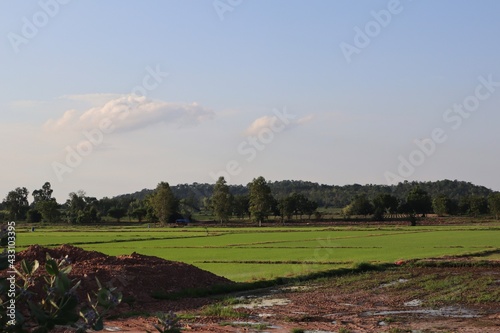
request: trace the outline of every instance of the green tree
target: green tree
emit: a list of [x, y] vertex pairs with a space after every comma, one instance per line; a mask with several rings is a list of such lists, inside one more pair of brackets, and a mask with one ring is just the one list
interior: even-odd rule
[[488, 198], [488, 203], [490, 212], [495, 215], [495, 216], [498, 221], [500, 214], [500, 192], [497, 192], [490, 194]]
[[283, 223], [286, 217], [287, 220], [291, 220], [292, 216], [295, 215], [300, 219], [302, 219], [302, 215], [307, 215], [309, 220], [318, 207], [317, 203], [308, 199], [304, 194], [295, 192], [277, 201], [277, 216], [281, 216], [281, 220]]
[[469, 197], [469, 214], [476, 216], [489, 213], [488, 212], [488, 199], [482, 196], [474, 195]]
[[[65, 206], [66, 218], [69, 223], [77, 223], [78, 218], [86, 208], [85, 193], [86, 192], [80, 191], [76, 192], [71, 192], [64, 206]], [[80, 217], [80, 221], [82, 220]]]
[[101, 216], [97, 208], [98, 204], [98, 200], [95, 198], [86, 196], [85, 192], [81, 190], [77, 192], [73, 192], [69, 194], [69, 198], [66, 202], [64, 206], [66, 217], [68, 223], [87, 224], [92, 224], [101, 222]]
[[378, 194], [373, 200], [374, 211], [378, 210], [383, 214], [396, 214], [399, 204], [399, 200], [394, 196], [390, 194]]
[[155, 190], [149, 199], [149, 203], [153, 210], [155, 215], [159, 220], [160, 224], [166, 224], [176, 212], [178, 207], [178, 202], [172, 192], [171, 188], [167, 182], [160, 182], [157, 186]]
[[51, 223], [58, 221], [60, 217], [59, 206], [59, 205], [53, 197], [51, 200], [45, 201], [41, 201], [37, 202], [35, 206], [37, 210], [41, 213], [43, 220], [48, 222]]
[[415, 186], [408, 194], [406, 201], [406, 207], [407, 213], [412, 214], [418, 214], [424, 216], [432, 211], [432, 200], [428, 193], [419, 187], [419, 186]]
[[470, 197], [468, 196], [466, 197], [464, 197], [460, 198], [458, 205], [458, 210], [459, 214], [464, 215], [466, 215], [470, 213]]
[[291, 220], [294, 214], [296, 209], [296, 205], [295, 198], [292, 196], [288, 196], [288, 197], [280, 199], [278, 202], [278, 206], [282, 223], [284, 223], [286, 218], [286, 220]]
[[26, 220], [26, 214], [29, 209], [28, 194], [28, 190], [24, 187], [19, 187], [14, 190], [9, 192], [4, 201], [5, 206], [9, 212], [9, 218], [12, 220]]
[[350, 204], [349, 204], [343, 208], [342, 207], [341, 213], [343, 217], [343, 218], [347, 219], [351, 219], [350, 218], [353, 214], [354, 216], [353, 211], [353, 207], [352, 203]]
[[240, 218], [244, 218], [246, 216], [250, 216], [249, 207], [249, 196], [247, 195], [235, 195], [233, 198], [233, 213], [236, 217]]
[[219, 177], [214, 187], [214, 190], [211, 199], [211, 205], [215, 216], [220, 222], [222, 224], [228, 221], [231, 215], [232, 211], [232, 196], [229, 191], [229, 187], [225, 181], [224, 177]]
[[34, 209], [29, 209], [27, 212], [27, 221], [31, 223], [36, 223], [41, 221], [42, 219], [42, 215], [38, 210]]
[[36, 210], [40, 212], [42, 217], [44, 221], [51, 223], [57, 221], [60, 215], [59, 209], [59, 205], [56, 201], [56, 199], [52, 197], [53, 190], [52, 190], [50, 182], [46, 182], [41, 189], [32, 191], [32, 195], [34, 199], [34, 206]]
[[32, 195], [34, 198], [34, 202], [35, 204], [41, 201], [49, 201], [53, 199], [52, 196], [53, 190], [52, 190], [50, 182], [45, 182], [41, 189], [32, 191]]
[[147, 210], [144, 206], [144, 202], [140, 200], [136, 199], [130, 203], [127, 212], [127, 214], [132, 217], [138, 219], [139, 223], [142, 223], [143, 218], [147, 215]]
[[131, 213], [131, 216], [137, 219], [139, 223], [142, 223], [143, 218], [147, 216], [147, 210], [148, 209], [140, 207], [142, 208], [138, 208], [134, 209]]
[[351, 214], [354, 215], [361, 215], [366, 216], [372, 214], [374, 210], [373, 206], [365, 194], [361, 194], [355, 196], [350, 205], [351, 207]]
[[305, 212], [307, 209], [308, 204], [308, 200], [304, 194], [300, 193], [292, 193], [291, 198], [294, 211], [294, 213], [301, 221], [302, 219], [302, 215], [306, 213]]
[[439, 216], [443, 216], [450, 213], [451, 200], [445, 195], [439, 195], [434, 198], [432, 202], [433, 212]]
[[307, 199], [305, 202], [303, 207], [302, 208], [303, 213], [308, 216], [308, 219], [311, 220], [312, 215], [315, 213], [318, 207], [318, 204], [314, 201]]
[[264, 177], [260, 176], [261, 177], [256, 178], [250, 183], [248, 184], [249, 192], [249, 210], [252, 218], [259, 223], [259, 227], [268, 217], [272, 211], [273, 197], [271, 193], [271, 190]]
[[151, 194], [147, 196], [145, 200], [146, 204], [145, 208], [146, 210], [146, 218], [149, 223], [154, 223], [158, 221], [159, 220], [155, 213], [155, 211], [151, 204], [152, 196], [152, 194]]
[[108, 216], [109, 216], [116, 219], [118, 223], [121, 219], [122, 218], [127, 215], [127, 210], [123, 208], [119, 207], [112, 207], [112, 208], [108, 210]]
[[127, 210], [127, 214], [129, 217], [129, 219], [134, 218], [139, 220], [140, 224], [145, 215], [146, 217], [146, 209], [142, 200], [136, 199], [129, 203]]

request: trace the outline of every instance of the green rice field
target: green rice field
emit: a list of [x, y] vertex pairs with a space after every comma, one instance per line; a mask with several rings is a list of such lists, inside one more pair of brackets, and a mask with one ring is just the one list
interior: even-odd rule
[[148, 228], [144, 226], [99, 228], [81, 227], [40, 227], [34, 232], [18, 229], [17, 236], [17, 249], [21, 250], [32, 244], [52, 247], [64, 244], [69, 244], [111, 255], [125, 255], [135, 252], [188, 263], [235, 281], [248, 281], [306, 274], [314, 272], [350, 266], [362, 262], [380, 263], [411, 259], [438, 257], [448, 255], [461, 255], [495, 250], [500, 248], [500, 227], [487, 226], [385, 227], [323, 227], [209, 228], [192, 227], [180, 228]]

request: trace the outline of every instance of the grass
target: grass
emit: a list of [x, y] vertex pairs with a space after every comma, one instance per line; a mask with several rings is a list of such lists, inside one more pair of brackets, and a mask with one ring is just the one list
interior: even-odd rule
[[210, 317], [225, 318], [223, 319], [234, 318], [244, 318], [248, 317], [248, 314], [239, 312], [228, 306], [218, 303], [214, 304], [208, 305], [202, 308], [200, 315]]
[[[156, 299], [176, 300], [188, 297], [194, 298], [197, 297], [204, 297], [218, 295], [222, 295], [230, 293], [261, 289], [310, 281], [326, 280], [333, 277], [341, 277], [346, 275], [357, 274], [373, 271], [383, 271], [393, 265], [379, 264], [377, 265], [361, 265], [360, 267], [348, 268], [344, 268], [327, 271], [312, 272], [306, 275], [286, 277], [280, 277], [270, 280], [260, 280], [252, 282], [245, 282], [230, 284], [216, 285], [209, 288], [193, 288], [171, 293], [155, 292], [150, 296]], [[226, 304], [226, 300], [222, 303]]]
[[304, 333], [305, 331], [304, 329], [300, 328], [293, 328], [291, 331], [291, 333]]
[[389, 333], [408, 333], [412, 331], [410, 330], [409, 330], [398, 328], [390, 328], [388, 332]]
[[[326, 288], [334, 288], [334, 292], [349, 293], [361, 290], [370, 290], [376, 294], [393, 295], [406, 300], [418, 299], [423, 302], [423, 306], [430, 307], [439, 307], [457, 304], [490, 304], [500, 302], [500, 290], [496, 276], [488, 273], [496, 270], [499, 266], [493, 263], [488, 266], [480, 266], [483, 273], [478, 274], [474, 271], [456, 268], [451, 261], [449, 266], [443, 265], [443, 271], [439, 270], [432, 273], [427, 272], [424, 265], [419, 265], [418, 271], [413, 264], [401, 267], [390, 267], [384, 270], [356, 273], [348, 273], [333, 279], [321, 280]], [[389, 322], [389, 318], [384, 321]]]
[[51, 247], [67, 243], [79, 246], [88, 250], [95, 250], [111, 255], [125, 255], [134, 252], [188, 263], [238, 282], [253, 282], [263, 280], [273, 280], [279, 277], [303, 276], [315, 273], [352, 267], [353, 263], [362, 263], [366, 265], [382, 263], [391, 263], [400, 259], [408, 260], [444, 256], [470, 255], [485, 253], [493, 257], [498, 255], [500, 228], [493, 226], [425, 226], [409, 227], [403, 226], [316, 227], [298, 226], [255, 228], [257, 227], [224, 228], [212, 227], [207, 229], [199, 227], [173, 228], [148, 228], [143, 225], [123, 227], [106, 227], [102, 226], [82, 227], [69, 226], [37, 227], [36, 232], [28, 232], [19, 226], [16, 245], [20, 251], [33, 243]]

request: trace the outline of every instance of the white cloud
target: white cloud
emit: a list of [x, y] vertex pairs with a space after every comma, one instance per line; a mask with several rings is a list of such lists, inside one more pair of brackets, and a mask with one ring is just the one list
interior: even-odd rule
[[[244, 131], [244, 135], [248, 136], [253, 135], [258, 135], [261, 131], [265, 129], [269, 129], [273, 130], [276, 129], [280, 129], [279, 131], [285, 129], [289, 129], [296, 126], [303, 125], [313, 119], [313, 114], [294, 120], [287, 119], [285, 124], [279, 117], [274, 115], [270, 116], [268, 115], [258, 118], [252, 122], [252, 124]], [[282, 126], [285, 125], [285, 127]]]
[[269, 128], [275, 124], [278, 120], [279, 119], [275, 116], [264, 116], [257, 119], [245, 130], [244, 134], [247, 135], [256, 135], [262, 130], [266, 128]]
[[[51, 119], [44, 124], [45, 129], [50, 131], [73, 130], [89, 130], [100, 127], [101, 122], [105, 119], [110, 122], [116, 131], [126, 131], [138, 129], [160, 123], [184, 125], [192, 125], [214, 118], [214, 112], [195, 103], [171, 103], [162, 101], [152, 100], [137, 96], [127, 95], [110, 100], [103, 105], [91, 108], [83, 112], [72, 110], [66, 111], [59, 119]], [[88, 98], [93, 98], [89, 94]]]

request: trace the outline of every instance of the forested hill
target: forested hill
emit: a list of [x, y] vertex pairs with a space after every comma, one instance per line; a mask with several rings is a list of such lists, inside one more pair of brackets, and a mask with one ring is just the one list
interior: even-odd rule
[[[361, 185], [357, 184], [341, 186], [320, 184], [306, 181], [295, 181], [287, 180], [283, 181], [268, 182], [274, 196], [278, 199], [287, 196], [292, 193], [304, 194], [309, 200], [316, 201], [320, 207], [346, 207], [356, 195], [365, 194], [370, 200], [382, 193], [392, 194], [400, 199], [405, 199], [410, 189], [418, 185], [432, 197], [439, 195], [444, 195], [451, 199], [458, 200], [467, 196], [474, 195], [487, 197], [493, 191], [485, 187], [472, 184], [470, 182], [445, 180], [430, 182], [406, 182], [391, 186], [385, 185]], [[214, 184], [208, 184], [194, 183], [171, 186], [173, 192], [176, 197], [180, 199], [188, 199], [200, 202], [205, 197], [211, 197]], [[143, 199], [154, 190], [144, 189], [135, 193], [117, 196], [120, 199]], [[231, 193], [235, 195], [248, 193], [248, 187], [241, 185], [229, 185]]]

